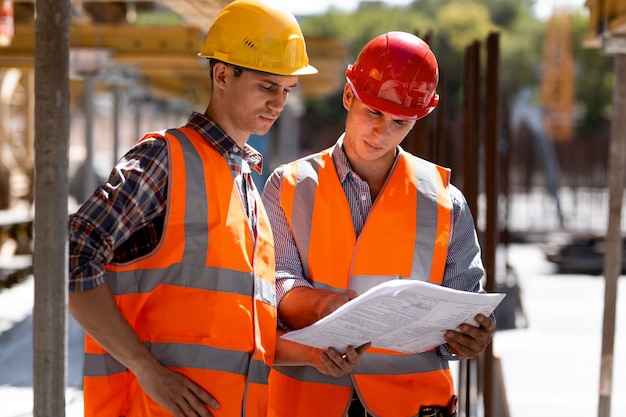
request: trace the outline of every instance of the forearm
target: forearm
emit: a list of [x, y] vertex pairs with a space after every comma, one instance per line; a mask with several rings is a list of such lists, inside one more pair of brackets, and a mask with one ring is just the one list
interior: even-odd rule
[[109, 285], [106, 283], [91, 290], [82, 292], [69, 292], [69, 311], [77, 321], [93, 339], [97, 341], [104, 349], [123, 365], [136, 374], [147, 368], [154, 367], [158, 363], [138, 336], [122, 315], [116, 305]]
[[284, 324], [291, 329], [301, 329], [314, 323], [332, 312], [344, 304], [357, 296], [356, 292], [349, 290], [339, 292], [328, 290], [316, 289], [308, 287], [295, 287], [284, 295], [279, 305], [278, 314]]
[[325, 350], [303, 345], [282, 339], [283, 331], [277, 329], [277, 339], [275, 359], [274, 364], [285, 366], [313, 366], [322, 374], [338, 377], [351, 373], [358, 364], [361, 356], [372, 344], [368, 343], [357, 348], [350, 346], [343, 352], [339, 352], [333, 348], [329, 348]]
[[277, 330], [276, 348], [274, 362], [275, 365], [300, 366], [306, 366], [313, 365], [313, 358], [320, 355], [322, 352], [321, 350], [313, 347], [304, 345], [281, 338], [286, 332], [282, 330]]
[[447, 256], [442, 285], [457, 290], [471, 292], [481, 292], [481, 281], [484, 276], [484, 268], [482, 263], [481, 250], [477, 237], [472, 215], [464, 197], [459, 190], [453, 187], [451, 193], [454, 211], [452, 233], [449, 243]]

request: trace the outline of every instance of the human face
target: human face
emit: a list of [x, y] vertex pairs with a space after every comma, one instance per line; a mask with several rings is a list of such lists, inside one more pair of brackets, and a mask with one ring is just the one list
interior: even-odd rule
[[214, 90], [217, 94], [214, 104], [211, 108], [210, 116], [234, 139], [239, 143], [245, 142], [250, 134], [265, 135], [277, 119], [283, 110], [289, 94], [297, 85], [298, 76], [282, 76], [247, 70], [243, 70], [239, 76], [235, 76], [235, 69], [232, 65], [217, 64], [214, 73]]
[[408, 134], [415, 124], [415, 121], [386, 113], [365, 105], [355, 97], [350, 87], [346, 84], [343, 97], [344, 106], [348, 111], [344, 141], [344, 149], [353, 167], [358, 166], [373, 165], [371, 167], [390, 168], [395, 158], [395, 151], [398, 146]]

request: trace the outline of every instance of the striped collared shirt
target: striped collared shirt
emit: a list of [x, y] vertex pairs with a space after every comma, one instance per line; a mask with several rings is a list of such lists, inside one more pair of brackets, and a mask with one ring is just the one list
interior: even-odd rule
[[[154, 139], [139, 142], [124, 155], [113, 169], [107, 182], [99, 187], [77, 211], [69, 217], [69, 269], [70, 291], [83, 291], [91, 289], [104, 283], [104, 266], [112, 261], [125, 262], [147, 253], [157, 245], [162, 234], [167, 198], [168, 175], [167, 148], [164, 140]], [[199, 132], [226, 160], [242, 197], [242, 203], [248, 214], [253, 232], [256, 224], [256, 211], [253, 182], [249, 175], [252, 169], [260, 173], [262, 169], [262, 155], [247, 144], [242, 150], [219, 126], [206, 116], [194, 111], [185, 125]]]
[[[476, 234], [472, 215], [464, 197], [458, 189], [451, 185], [449, 189], [453, 208], [452, 231], [442, 285], [459, 290], [473, 292], [482, 291], [480, 282], [484, 274], [479, 245]], [[269, 177], [263, 191], [263, 202], [271, 223], [275, 242], [277, 299], [278, 305], [286, 292], [296, 287], [303, 286], [311, 287], [311, 283], [304, 277], [303, 269], [299, 254], [284, 213], [280, 204], [280, 187], [283, 171], [282, 167], [278, 167]], [[342, 137], [335, 146], [332, 156], [337, 173], [350, 207], [354, 229], [358, 237], [372, 208], [371, 195], [369, 185], [352, 170], [342, 145]]]

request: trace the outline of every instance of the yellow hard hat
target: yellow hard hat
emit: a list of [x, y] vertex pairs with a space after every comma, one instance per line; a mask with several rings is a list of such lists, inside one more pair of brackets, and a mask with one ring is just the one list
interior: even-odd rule
[[292, 13], [282, 5], [272, 0], [236, 0], [225, 7], [219, 14], [208, 32], [199, 56], [220, 61], [250, 69], [280, 75], [305, 75], [317, 73], [317, 69], [309, 64], [304, 38], [298, 23]]

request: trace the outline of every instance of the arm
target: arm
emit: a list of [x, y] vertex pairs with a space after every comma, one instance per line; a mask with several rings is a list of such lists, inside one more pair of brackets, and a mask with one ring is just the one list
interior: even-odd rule
[[[105, 266], [113, 261], [115, 251], [137, 231], [151, 224], [165, 212], [168, 174], [167, 167], [167, 150], [163, 141], [157, 140], [147, 140], [135, 146], [123, 157], [110, 174], [108, 181], [97, 189], [81, 206], [76, 212], [70, 215], [69, 226], [69, 291], [83, 291], [95, 288], [105, 282], [104, 273]], [[125, 261], [138, 255], [129, 251]]]
[[113, 259], [114, 251], [134, 233], [161, 215], [165, 206], [165, 192], [167, 185], [167, 154], [163, 141], [146, 141], [135, 147], [124, 157], [112, 172], [108, 182], [96, 191], [70, 219], [69, 229], [70, 251], [70, 285], [69, 308], [71, 313], [82, 327], [117, 360], [135, 374], [144, 391], [175, 416], [194, 415], [192, 409], [200, 416], [210, 415], [203, 403], [215, 409], [217, 402], [205, 392], [182, 375], [174, 372], [160, 365], [124, 318], [115, 303], [111, 290], [104, 277], [104, 267]]
[[304, 287], [296, 287], [284, 295], [278, 309], [280, 315], [284, 324], [291, 329], [299, 329], [310, 325], [331, 313], [344, 304], [358, 296], [356, 292], [352, 290], [347, 290], [342, 292]]
[[212, 408], [219, 408], [218, 402], [201, 388], [189, 380], [183, 375], [170, 370], [159, 363], [149, 351], [123, 317], [115, 303], [109, 285], [106, 283], [91, 290], [82, 292], [71, 292], [69, 296], [69, 310], [78, 323], [109, 353], [119, 362], [135, 374], [140, 385], [146, 393], [175, 416], [180, 417], [191, 415], [210, 416], [204, 404]]
[[314, 366], [320, 373], [337, 377], [350, 373], [354, 367], [358, 365], [360, 357], [372, 344], [368, 343], [356, 348], [349, 346], [344, 354], [342, 354], [333, 348], [324, 350], [286, 340], [279, 337], [286, 332], [282, 330], [277, 330], [275, 365], [292, 366]]
[[[278, 168], [268, 179], [263, 192], [263, 202], [271, 223], [274, 238], [276, 255], [276, 278], [279, 322], [280, 326], [291, 329], [297, 329], [305, 327], [327, 315], [357, 295], [354, 291], [337, 292], [313, 288], [310, 282], [305, 279], [302, 265], [296, 245], [280, 202], [280, 187], [282, 170]], [[337, 376], [349, 373], [358, 362], [359, 357], [371, 344], [367, 344], [357, 348], [350, 347], [343, 355], [334, 349], [322, 350], [306, 346], [279, 338], [286, 331], [278, 329], [275, 364], [280, 365], [303, 365], [314, 366], [322, 373]]]
[[[444, 273], [443, 285], [455, 289], [471, 292], [484, 292], [480, 281], [484, 276], [484, 268], [482, 263], [480, 247], [474, 225], [473, 217], [461, 192], [455, 186], [450, 186], [454, 215], [453, 220], [452, 235], [448, 249], [447, 263]], [[448, 345], [441, 348], [442, 354], [450, 359], [471, 358], [481, 353], [491, 341], [495, 328], [494, 318], [490, 318], [481, 314], [476, 317], [479, 327], [472, 326], [466, 323], [460, 326], [459, 331], [449, 330], [443, 335]], [[450, 357], [447, 347], [456, 357]]]

